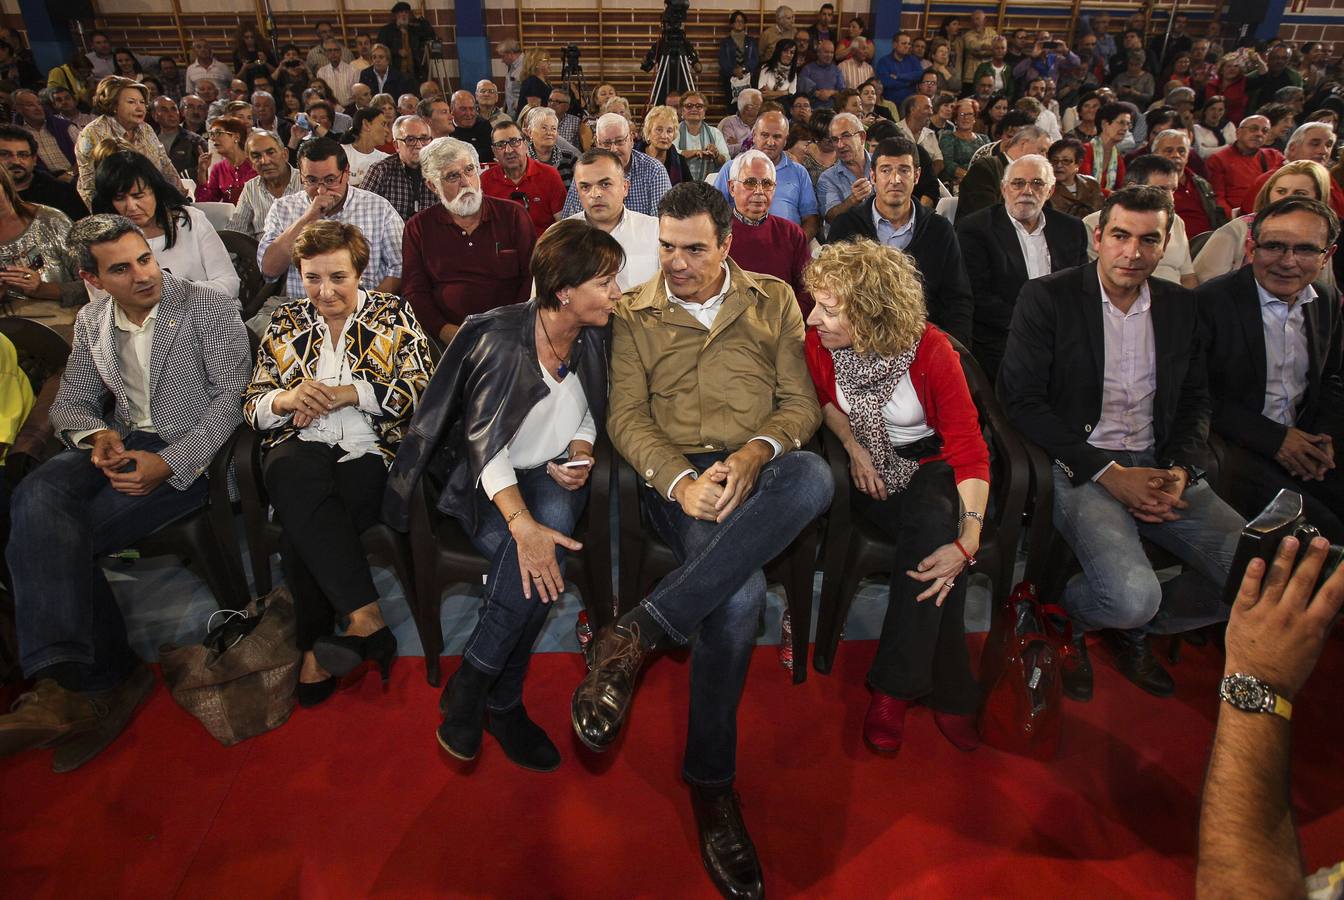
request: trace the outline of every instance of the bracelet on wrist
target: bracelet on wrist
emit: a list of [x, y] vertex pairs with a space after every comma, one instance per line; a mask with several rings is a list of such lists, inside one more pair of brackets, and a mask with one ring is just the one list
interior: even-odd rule
[[978, 512], [967, 510], [962, 513], [959, 518], [959, 525], [964, 523], [967, 518], [975, 519], [983, 529], [985, 522], [984, 514]]
[[968, 566], [974, 566], [976, 563], [976, 559], [965, 547], [960, 541], [959, 539], [955, 539], [953, 543], [965, 558]]
[[506, 526], [511, 526], [512, 522], [520, 516], [529, 511], [526, 507], [522, 507], [507, 516], [505, 520]]

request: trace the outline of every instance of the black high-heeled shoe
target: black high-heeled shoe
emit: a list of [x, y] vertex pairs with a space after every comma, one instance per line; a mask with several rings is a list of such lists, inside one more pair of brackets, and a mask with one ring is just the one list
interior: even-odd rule
[[319, 665], [337, 678], [344, 677], [364, 662], [374, 660], [378, 665], [383, 683], [388, 683], [391, 663], [396, 653], [397, 642], [390, 628], [385, 626], [368, 636], [326, 636], [317, 638], [314, 642], [313, 652]]
[[310, 683], [301, 682], [297, 684], [295, 695], [299, 705], [306, 708], [314, 707], [324, 702], [331, 697], [339, 685], [339, 678], [332, 676], [321, 681]]

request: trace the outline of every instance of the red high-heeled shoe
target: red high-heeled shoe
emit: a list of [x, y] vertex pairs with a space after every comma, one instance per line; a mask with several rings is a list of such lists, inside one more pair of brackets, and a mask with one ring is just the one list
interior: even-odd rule
[[951, 744], [959, 750], [966, 752], [974, 750], [980, 745], [980, 740], [976, 726], [974, 716], [953, 714], [934, 710], [933, 717], [938, 728]]
[[872, 699], [866, 714], [863, 727], [863, 739], [870, 749], [879, 754], [894, 755], [902, 748], [905, 716], [912, 702], [895, 698], [874, 689], [872, 693]]

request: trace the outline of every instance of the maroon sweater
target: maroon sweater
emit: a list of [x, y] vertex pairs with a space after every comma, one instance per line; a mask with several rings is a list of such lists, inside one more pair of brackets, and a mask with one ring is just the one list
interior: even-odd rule
[[802, 272], [811, 259], [808, 239], [800, 227], [792, 222], [771, 214], [759, 225], [751, 225], [734, 214], [732, 225], [732, 243], [728, 255], [745, 271], [773, 275], [793, 287], [805, 321], [813, 306], [812, 298], [803, 286]]

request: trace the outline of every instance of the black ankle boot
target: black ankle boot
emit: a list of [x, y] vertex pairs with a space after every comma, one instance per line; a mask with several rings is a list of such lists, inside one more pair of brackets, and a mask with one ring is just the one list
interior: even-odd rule
[[440, 709], [445, 718], [437, 730], [438, 743], [450, 754], [465, 761], [473, 760], [479, 751], [483, 733], [487, 693], [494, 677], [475, 668], [464, 658], [461, 666], [450, 679], [441, 696]]
[[1106, 642], [1114, 655], [1117, 668], [1126, 678], [1146, 692], [1158, 697], [1170, 697], [1175, 691], [1174, 679], [1157, 661], [1152, 652], [1150, 637], [1142, 632], [1112, 630], [1105, 633]]
[[489, 712], [485, 728], [499, 743], [510, 760], [523, 768], [540, 772], [554, 771], [561, 763], [560, 753], [543, 729], [530, 719], [521, 703], [507, 712]]

